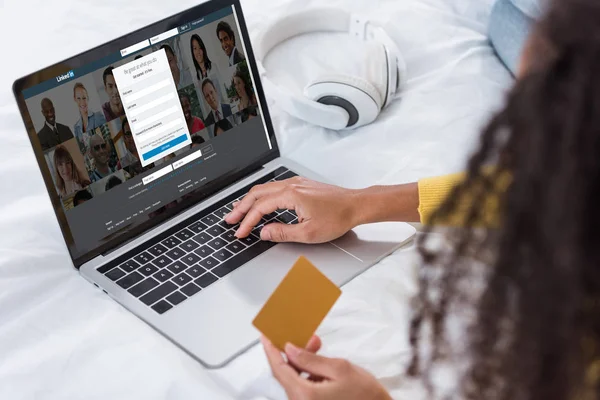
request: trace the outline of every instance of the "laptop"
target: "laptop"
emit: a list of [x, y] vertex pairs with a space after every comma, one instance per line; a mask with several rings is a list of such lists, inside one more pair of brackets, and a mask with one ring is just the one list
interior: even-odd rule
[[269, 296], [299, 256], [304, 255], [338, 285], [346, 283], [414, 237], [414, 227], [400, 223], [362, 225], [333, 242], [316, 245], [278, 244], [259, 240], [261, 227], [272, 222], [299, 223], [293, 210], [278, 210], [264, 217], [250, 236], [239, 240], [233, 235], [237, 227], [226, 224], [222, 218], [231, 210], [232, 203], [243, 198], [254, 185], [284, 180], [298, 175], [326, 183], [323, 178], [301, 164], [281, 158], [239, 0], [212, 0], [21, 78], [14, 83], [13, 90], [70, 256], [80, 275], [207, 367], [220, 368], [256, 343], [260, 333], [250, 323]]

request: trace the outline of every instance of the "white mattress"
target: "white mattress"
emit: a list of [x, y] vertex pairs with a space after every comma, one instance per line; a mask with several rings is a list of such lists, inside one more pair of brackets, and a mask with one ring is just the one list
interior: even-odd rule
[[[277, 384], [271, 379], [261, 348], [256, 347], [221, 370], [209, 371], [77, 275], [72, 266], [9, 87], [15, 78], [193, 5], [195, 1], [133, 0], [74, 1], [0, 0], [3, 52], [0, 99], [0, 188], [0, 399], [159, 399], [284, 398]], [[461, 170], [468, 152], [476, 145], [479, 127], [499, 104], [512, 79], [494, 55], [485, 35], [492, 0], [333, 0], [326, 3], [365, 13], [386, 24], [405, 56], [409, 71], [409, 83], [402, 99], [387, 109], [375, 124], [350, 133], [328, 132], [287, 116], [274, 103], [271, 108], [282, 153], [339, 184], [352, 187], [409, 182], [421, 177]], [[323, 354], [348, 358], [374, 373], [397, 398], [419, 398], [419, 386], [403, 377], [407, 353], [408, 298], [414, 291], [413, 269], [415, 252], [410, 248], [401, 250], [344, 287], [343, 296], [319, 330], [324, 342]], [[363, 64], [360, 45], [341, 35], [310, 35], [276, 49], [266, 64], [276, 80], [297, 90], [323, 72], [356, 72]], [[241, 0], [252, 36], [268, 22], [284, 13], [324, 3], [317, 0]]]

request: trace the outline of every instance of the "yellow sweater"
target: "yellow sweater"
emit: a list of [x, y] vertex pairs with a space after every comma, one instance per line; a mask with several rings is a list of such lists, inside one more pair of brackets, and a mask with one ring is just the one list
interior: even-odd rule
[[[420, 217], [421, 223], [430, 225], [432, 216], [435, 211], [444, 201], [449, 195], [453, 188], [465, 179], [465, 172], [442, 176], [422, 179], [418, 182], [419, 200], [419, 206], [418, 210]], [[511, 181], [509, 175], [505, 174], [501, 174], [495, 185], [495, 193], [488, 194], [483, 200], [484, 204], [481, 220], [478, 220], [478, 224], [485, 226], [497, 226], [499, 215], [499, 198], [496, 193], [501, 193], [507, 189]], [[461, 226], [465, 224], [464, 219], [472, 204], [472, 202], [469, 196], [464, 196], [460, 200], [455, 211], [444, 219], [436, 221], [437, 225]], [[491, 174], [494, 170], [491, 168], [484, 168], [484, 174]]]
[[464, 179], [465, 175], [464, 173], [459, 173], [457, 174], [448, 175], [437, 177], [427, 178], [419, 180], [418, 184], [419, 200], [419, 206], [418, 210], [420, 217], [421, 223], [428, 224], [434, 211], [440, 206], [450, 193], [452, 189]]
[[[419, 206], [418, 210], [422, 224], [429, 224], [433, 213], [444, 201], [448, 196], [454, 187], [465, 179], [465, 173], [459, 173], [443, 176], [423, 179], [418, 182], [419, 198]], [[598, 352], [594, 342], [590, 343], [584, 341], [584, 352], [590, 355], [591, 360], [585, 377], [585, 387], [574, 397], [579, 400], [595, 399], [596, 395], [595, 391], [598, 385], [600, 378], [600, 359], [598, 359]], [[488, 226], [495, 225], [498, 221], [499, 214], [497, 198], [486, 198], [484, 208], [483, 225]], [[456, 212], [455, 212], [444, 220], [437, 222], [444, 225], [459, 226], [464, 223], [463, 218], [470, 204], [468, 200], [460, 203]], [[505, 190], [510, 182], [510, 178], [504, 174], [500, 180], [498, 188], [500, 191]]]

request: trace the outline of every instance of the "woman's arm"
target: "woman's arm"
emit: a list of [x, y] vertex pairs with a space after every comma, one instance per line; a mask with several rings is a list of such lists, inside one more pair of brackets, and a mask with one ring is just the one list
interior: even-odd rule
[[432, 213], [441, 203], [454, 185], [461, 181], [463, 174], [458, 174], [435, 178], [425, 179], [415, 183], [392, 186], [375, 186], [364, 189], [354, 190], [320, 183], [298, 177], [283, 181], [255, 186], [243, 200], [235, 205], [233, 211], [224, 219], [231, 224], [240, 223], [236, 236], [246, 238], [263, 217], [279, 209], [295, 210], [300, 223], [295, 225], [272, 223], [266, 226], [261, 232], [261, 239], [282, 242], [320, 243], [336, 239], [358, 225], [382, 221], [428, 222]]

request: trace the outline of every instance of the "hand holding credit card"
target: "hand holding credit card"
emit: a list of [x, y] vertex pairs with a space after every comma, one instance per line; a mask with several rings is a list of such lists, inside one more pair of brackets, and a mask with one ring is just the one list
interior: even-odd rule
[[283, 351], [285, 344], [289, 342], [300, 348], [304, 348], [318, 327], [335, 303], [341, 294], [341, 290], [304, 257], [300, 257], [267, 301], [254, 320], [253, 325], [279, 349]]

